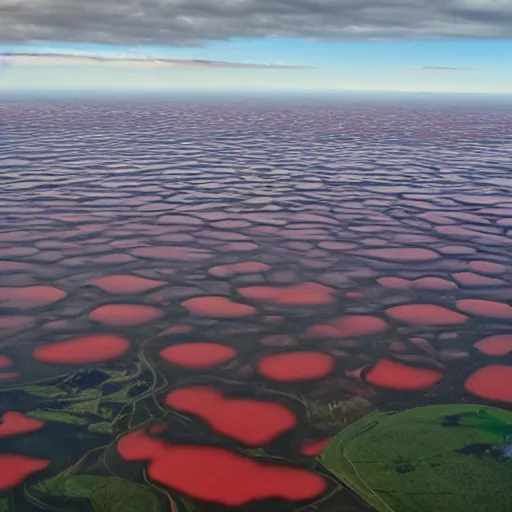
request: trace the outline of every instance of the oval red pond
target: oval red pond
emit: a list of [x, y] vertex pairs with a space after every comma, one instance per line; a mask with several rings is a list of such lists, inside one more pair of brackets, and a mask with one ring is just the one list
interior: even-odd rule
[[429, 249], [419, 248], [384, 248], [380, 249], [370, 249], [357, 251], [356, 254], [384, 260], [402, 262], [416, 262], [436, 260], [440, 258], [439, 254]]
[[504, 273], [507, 267], [505, 265], [497, 263], [484, 261], [473, 261], [469, 263], [468, 268], [473, 271], [482, 273], [487, 274], [499, 274]]
[[224, 435], [231, 437], [251, 446], [260, 446], [268, 443], [297, 424], [297, 419], [294, 413], [281, 404], [265, 401], [224, 397], [222, 393], [210, 387], [200, 386], [191, 386], [172, 391], [166, 398], [166, 405], [184, 412], [193, 413], [209, 424], [212, 429]]
[[512, 306], [505, 303], [487, 300], [477, 299], [464, 299], [457, 301], [456, 305], [459, 310], [469, 314], [485, 317], [510, 320], [508, 319], [512, 319]]
[[412, 287], [415, 289], [429, 290], [438, 291], [447, 291], [456, 290], [458, 287], [456, 283], [437, 277], [424, 277], [414, 280], [412, 283]]
[[2, 355], [0, 355], [0, 368], [6, 368], [12, 366], [13, 362], [9, 357]]
[[283, 287], [263, 286], [252, 286], [238, 289], [238, 292], [244, 297], [251, 300], [275, 303], [283, 305], [296, 306], [312, 306], [329, 304], [335, 301], [333, 296], [335, 290], [321, 284], [312, 282], [307, 282], [296, 285]]
[[48, 467], [51, 461], [44, 459], [38, 459], [15, 454], [0, 454], [0, 491], [5, 491], [14, 488], [20, 484], [29, 476], [34, 473], [42, 470]]
[[15, 411], [9, 411], [4, 413], [0, 420], [0, 438], [23, 434], [35, 431], [40, 429], [44, 426], [44, 422], [39, 420], [28, 417], [22, 413]]
[[438, 371], [433, 369], [410, 366], [390, 360], [384, 359], [377, 362], [371, 370], [365, 375], [365, 380], [370, 383], [385, 388], [410, 391], [426, 389], [438, 383], [442, 379], [442, 374]]
[[345, 338], [371, 335], [385, 332], [390, 326], [381, 318], [369, 315], [352, 315], [331, 320], [328, 324], [318, 324], [307, 329], [306, 336], [310, 337], [327, 338]]
[[151, 306], [128, 304], [110, 304], [101, 306], [89, 313], [89, 318], [93, 321], [111, 327], [129, 327], [141, 325], [154, 321], [164, 316], [164, 312], [157, 308]]
[[504, 280], [491, 277], [484, 276], [470, 272], [460, 272], [452, 274], [453, 278], [463, 285], [468, 286], [481, 287], [496, 286], [500, 286], [508, 284]]
[[239, 507], [249, 502], [265, 499], [280, 498], [290, 501], [299, 501], [311, 499], [323, 493], [327, 488], [325, 480], [316, 474], [302, 469], [256, 461], [234, 452], [221, 448], [209, 446], [175, 445], [168, 444], [163, 441], [152, 438], [143, 431], [139, 431], [126, 436], [119, 441], [117, 448], [119, 453], [124, 460], [149, 460], [148, 474], [154, 480], [177, 491], [201, 500], [220, 503], [232, 507]]
[[257, 369], [260, 374], [267, 378], [277, 381], [296, 381], [316, 379], [326, 376], [334, 370], [335, 360], [331, 357], [323, 353], [308, 351], [298, 351], [269, 355], [264, 357], [257, 362]]
[[384, 332], [389, 328], [389, 325], [382, 319], [378, 317], [367, 315], [350, 315], [352, 316], [341, 317], [328, 322], [340, 332], [340, 337], [344, 338], [356, 336], [362, 336], [376, 334]]
[[20, 374], [15, 372], [8, 372], [4, 373], [0, 373], [0, 381], [4, 381], [16, 378], [20, 376]]
[[66, 297], [67, 293], [55, 287], [43, 285], [38, 285], [34, 286], [14, 287], [0, 287], [0, 302], [3, 306], [8, 307], [24, 309], [29, 309], [46, 306], [54, 303]]
[[512, 402], [512, 366], [502, 365], [488, 365], [479, 369], [470, 376], [466, 381], [464, 385], [467, 391], [481, 398], [493, 401]]
[[474, 347], [484, 354], [492, 356], [501, 356], [506, 355], [512, 352], [512, 334], [501, 334], [497, 335], [489, 336], [480, 340], [474, 344]]
[[198, 369], [215, 367], [224, 363], [236, 356], [237, 352], [231, 347], [215, 343], [201, 342], [193, 342], [189, 343], [173, 345], [161, 351], [160, 356], [167, 361], [183, 367]]
[[387, 309], [385, 313], [392, 318], [412, 325], [429, 326], [457, 325], [467, 321], [469, 317], [440, 306], [429, 304], [406, 304], [408, 305], [397, 306]]
[[41, 362], [61, 364], [77, 364], [96, 363], [108, 361], [115, 359], [121, 356], [129, 349], [130, 345], [129, 341], [122, 337], [116, 335], [106, 334], [96, 334], [63, 341], [37, 347], [33, 353], [33, 357]]
[[409, 289], [412, 287], [412, 283], [410, 280], [398, 277], [388, 276], [390, 277], [382, 277], [376, 280], [380, 285], [386, 288], [395, 289]]
[[204, 297], [197, 297], [186, 300], [181, 304], [190, 312], [198, 316], [213, 318], [237, 318], [257, 315], [257, 311], [254, 307], [244, 304], [236, 303], [225, 297], [215, 296], [208, 296]]
[[91, 284], [111, 294], [133, 294], [142, 293], [158, 287], [163, 286], [167, 282], [144, 278], [132, 275], [111, 275], [92, 280]]

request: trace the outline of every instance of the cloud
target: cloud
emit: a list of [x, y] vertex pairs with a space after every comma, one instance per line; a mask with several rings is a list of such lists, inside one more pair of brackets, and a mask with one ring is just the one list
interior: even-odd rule
[[512, 1], [506, 0], [84, 0], [0, 0], [0, 41], [7, 43], [22, 43], [34, 41], [54, 41], [133, 45], [155, 44], [163, 45], [199, 46], [213, 40], [227, 40], [233, 37], [297, 37], [316, 40], [401, 40], [439, 38], [510, 38], [512, 33]]
[[105, 65], [140, 68], [221, 68], [264, 69], [280, 69], [285, 70], [308, 69], [310, 67], [275, 64], [261, 64], [193, 59], [166, 59], [144, 58], [135, 58], [129, 55], [123, 54], [114, 57], [76, 54], [71, 54], [66, 51], [61, 54], [57, 54], [35, 53], [31, 54], [17, 53], [0, 53], [0, 58], [8, 59], [11, 65], [43, 65], [80, 64]]
[[467, 71], [471, 69], [469, 68], [456, 67], [442, 66], [420, 66], [422, 67], [415, 68], [411, 68], [408, 70], [413, 71]]

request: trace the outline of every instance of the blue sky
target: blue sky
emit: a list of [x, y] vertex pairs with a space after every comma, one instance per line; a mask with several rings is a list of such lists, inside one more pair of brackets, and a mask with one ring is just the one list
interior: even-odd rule
[[[512, 93], [512, 39], [503, 37], [512, 34], [512, 2], [505, 0], [448, 0], [437, 10], [426, 10], [424, 2], [413, 0], [400, 4], [411, 6], [416, 10], [390, 11], [388, 19], [385, 10], [358, 9], [350, 1], [340, 13], [347, 14], [349, 21], [338, 20], [331, 12], [347, 0], [275, 0], [271, 2], [246, 0], [211, 0], [199, 17], [200, 0], [173, 0], [174, 18], [170, 20], [158, 15], [157, 6], [164, 5], [156, 0], [146, 0], [142, 5], [154, 5], [147, 13], [133, 0], [125, 20], [95, 13], [90, 26], [86, 20], [91, 11], [81, 13], [71, 8], [56, 23], [41, 10], [35, 21], [27, 17], [27, 11], [20, 10], [12, 20], [0, 20], [0, 54], [23, 54], [31, 57], [4, 57], [0, 73], [0, 91], [58, 90], [227, 91], [332, 91], [355, 90], [480, 93]], [[132, 60], [141, 58], [181, 60], [200, 59], [210, 63], [160, 67], [135, 65]], [[103, 57], [108, 60], [100, 62], [69, 57], [63, 60], [64, 55]], [[47, 7], [54, 2], [57, 9], [64, 10], [67, 3], [58, 5], [59, 0], [33, 4]], [[314, 17], [320, 5], [331, 10], [321, 17]], [[116, 0], [104, 0], [109, 9], [120, 7]], [[317, 8], [309, 13], [303, 10], [308, 3]], [[56, 55], [51, 57], [32, 57], [42, 53]], [[262, 64], [261, 68], [250, 68], [247, 64]], [[380, 0], [383, 7], [392, 0]], [[283, 66], [297, 66], [301, 69], [288, 69]], [[105, 26], [98, 28], [98, 18]], [[2, 42], [2, 29], [7, 35]], [[133, 25], [134, 18], [141, 21]]]

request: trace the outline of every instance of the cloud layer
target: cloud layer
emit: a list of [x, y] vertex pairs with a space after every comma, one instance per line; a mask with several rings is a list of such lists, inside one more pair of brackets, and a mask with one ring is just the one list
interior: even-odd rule
[[226, 40], [232, 37], [295, 37], [330, 40], [395, 40], [466, 37], [489, 38], [512, 38], [512, 0], [32, 0], [0, 0], [0, 43], [20, 43], [32, 41], [55, 41], [134, 45], [145, 44], [195, 46], [214, 40]]
[[422, 67], [412, 68], [411, 67], [410, 71], [467, 71], [470, 69], [468, 68], [457, 67], [441, 66], [420, 66]]
[[259, 64], [193, 59], [168, 59], [136, 58], [125, 56], [121, 56], [117, 58], [83, 55], [61, 54], [48, 54], [0, 53], [0, 57], [2, 57], [12, 65], [39, 65], [80, 64], [105, 65], [140, 68], [146, 69], [151, 68], [220, 68], [243, 69], [280, 69], [285, 70], [308, 69], [310, 67], [273, 64]]

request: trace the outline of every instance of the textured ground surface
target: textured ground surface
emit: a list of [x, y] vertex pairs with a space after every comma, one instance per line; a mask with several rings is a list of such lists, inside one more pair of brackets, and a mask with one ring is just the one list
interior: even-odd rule
[[[371, 408], [390, 410], [425, 404], [481, 402], [509, 409], [512, 399], [512, 113], [507, 109], [410, 107], [166, 104], [162, 103], [69, 101], [0, 103], [0, 402], [2, 447], [0, 455], [0, 507], [31, 511], [53, 506], [75, 510], [101, 510], [124, 494], [142, 497], [150, 510], [225, 510], [230, 506], [253, 510], [301, 510], [352, 511], [365, 509], [318, 468], [314, 456], [349, 417], [355, 419]], [[67, 469], [75, 479], [67, 485], [49, 480]], [[133, 484], [123, 492], [118, 476]], [[57, 446], [65, 446], [66, 455], [56, 455]], [[140, 487], [146, 480], [157, 487]]]

